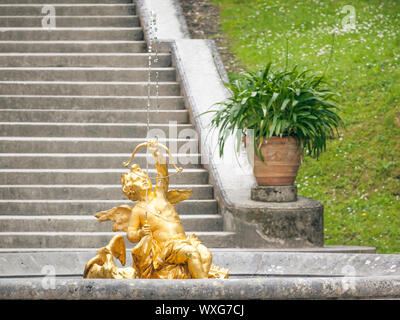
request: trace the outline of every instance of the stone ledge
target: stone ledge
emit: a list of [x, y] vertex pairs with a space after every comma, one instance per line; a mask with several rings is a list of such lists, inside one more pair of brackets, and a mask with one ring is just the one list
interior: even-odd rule
[[157, 35], [158, 41], [165, 41], [179, 39], [189, 38], [189, 33], [184, 16], [181, 11], [179, 0], [136, 0], [137, 11], [141, 21], [141, 25], [143, 26], [145, 38], [147, 41], [148, 37], [150, 24], [150, 11], [152, 11], [156, 14], [157, 28], [158, 30]]
[[[377, 254], [372, 250], [367, 253], [356, 253], [366, 248], [349, 246], [345, 248], [318, 248], [318, 252], [304, 248], [297, 251], [275, 251], [263, 249], [211, 249], [213, 256], [213, 263], [230, 270], [230, 277], [240, 277], [244, 275], [261, 277], [286, 275], [290, 276], [299, 275], [311, 277], [322, 276], [343, 276], [353, 269], [353, 276], [400, 276], [400, 255], [393, 255]], [[86, 263], [96, 255], [98, 249], [91, 249], [71, 251], [59, 249], [60, 251], [50, 251], [46, 250], [26, 252], [0, 252], [0, 261], [4, 261], [0, 266], [0, 278], [44, 277], [43, 266], [51, 266], [54, 270], [54, 275], [61, 277], [70, 276], [81, 277]], [[127, 250], [127, 266], [132, 266], [132, 258], [130, 250]], [[345, 250], [349, 253], [339, 253], [333, 250]], [[120, 268], [120, 262], [115, 261]], [[347, 270], [350, 266], [351, 270]]]
[[[106, 279], [81, 279], [81, 272], [88, 259], [92, 258], [96, 249], [73, 252], [32, 252], [0, 253], [0, 260], [9, 263], [0, 265], [0, 299], [61, 299], [65, 300], [82, 299], [143, 299], [150, 300], [171, 299], [175, 300], [216, 299], [359, 299], [385, 298], [396, 299], [400, 298], [400, 255], [370, 254], [350, 254], [319, 252], [274, 252], [258, 249], [213, 249], [213, 263], [231, 269], [231, 279], [217, 280], [165, 280], [143, 279], [126, 280]], [[44, 266], [54, 266], [55, 278], [50, 279], [50, 274], [40, 272]], [[54, 290], [46, 287], [54, 281]]]
[[[319, 253], [368, 253], [366, 254], [376, 253], [376, 248], [373, 247], [357, 246], [324, 245], [323, 247], [291, 248], [209, 248], [213, 253], [226, 252], [272, 252], [276, 252]], [[42, 253], [46, 252], [50, 253], [87, 252], [91, 252], [95, 254], [97, 252], [97, 248], [0, 248], [0, 255], [4, 253]], [[127, 248], [127, 254], [129, 255], [132, 248]]]
[[0, 286], [0, 299], [36, 299], [91, 300], [99, 299], [140, 300], [191, 300], [202, 299], [209, 300], [222, 299], [226, 300], [257, 299], [265, 300], [270, 299], [361, 299], [384, 298], [396, 299], [400, 298], [400, 277], [372, 277], [348, 278], [344, 281], [338, 278], [307, 278], [303, 277], [287, 278], [254, 278], [226, 280], [156, 280], [152, 279], [146, 280], [87, 279], [69, 280], [55, 280], [55, 289], [44, 289], [42, 279], [2, 280]]

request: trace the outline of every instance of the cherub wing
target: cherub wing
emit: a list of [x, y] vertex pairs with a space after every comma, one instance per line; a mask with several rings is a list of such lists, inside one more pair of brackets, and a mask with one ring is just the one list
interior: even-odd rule
[[[103, 266], [107, 262], [110, 257], [110, 254], [116, 258], [120, 261], [122, 265], [126, 265], [126, 249], [124, 241], [123, 235], [119, 234], [113, 237], [109, 242], [106, 247], [103, 247], [99, 249], [96, 256], [87, 262], [84, 270], [83, 277], [86, 278], [88, 277], [90, 272], [95, 265]], [[111, 261], [114, 266], [114, 263], [111, 257]]]
[[86, 265], [85, 266], [84, 272], [83, 274], [83, 278], [87, 278], [92, 268], [95, 264], [102, 265], [104, 264], [104, 261], [103, 261], [101, 256], [100, 255], [96, 255], [95, 257], [88, 261]]
[[112, 238], [107, 246], [107, 247], [111, 252], [114, 257], [115, 257], [120, 261], [123, 266], [126, 264], [126, 249], [124, 241], [123, 235], [119, 234]]
[[175, 204], [182, 201], [189, 199], [193, 192], [192, 190], [176, 189], [172, 189], [174, 190], [169, 190], [167, 196], [168, 200], [171, 204]]
[[123, 206], [115, 207], [113, 208], [105, 211], [97, 212], [94, 216], [99, 219], [99, 222], [108, 221], [110, 221], [109, 220], [114, 222], [112, 230], [115, 232], [118, 231], [122, 231], [127, 232], [129, 222], [131, 214], [133, 208], [129, 206], [125, 205], [121, 205]]

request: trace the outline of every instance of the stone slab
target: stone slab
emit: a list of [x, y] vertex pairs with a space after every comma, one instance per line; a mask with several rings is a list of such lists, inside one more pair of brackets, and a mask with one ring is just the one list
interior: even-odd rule
[[[61, 248], [69, 247], [72, 248], [98, 248], [106, 246], [108, 242], [117, 234], [113, 232], [79, 232], [75, 231], [71, 232], [62, 232], [58, 231], [54, 232], [0, 232], [0, 246], [4, 248]], [[235, 233], [222, 231], [196, 231], [195, 233], [203, 244], [208, 247], [218, 247], [227, 248], [235, 246]], [[124, 235], [128, 248], [133, 248], [133, 245], [128, 242], [125, 235]], [[187, 232], [188, 235], [195, 232]]]
[[189, 38], [189, 32], [184, 18], [181, 11], [179, 0], [137, 0], [136, 2], [138, 14], [141, 16], [141, 24], [143, 25], [145, 32], [145, 38], [147, 39], [150, 32], [151, 18], [151, 13], [153, 13], [153, 20], [155, 17], [157, 28], [156, 36], [159, 41], [164, 41], [172, 39], [180, 39]]
[[[4, 109], [10, 109], [11, 107], [15, 109], [52, 109], [93, 110], [100, 110], [145, 109], [147, 104], [148, 96], [75, 96], [43, 96], [21, 95], [5, 95], [0, 97], [0, 107]], [[150, 96], [150, 107], [154, 110], [157, 106], [157, 102], [161, 110], [173, 110], [184, 109], [183, 99], [179, 96], [160, 96], [158, 99], [154, 96]]]
[[[97, 3], [87, 4], [80, 3], [74, 4], [57, 3], [59, 4], [52, 4], [55, 8], [56, 16], [97, 16], [111, 16], [136, 15], [136, 9], [135, 4], [129, 3], [114, 4], [116, 3], [101, 4]], [[0, 4], [0, 16], [38, 16], [43, 15], [42, 12], [43, 4], [16, 4]]]
[[124, 28], [113, 28], [109, 27], [103, 28], [88, 28], [84, 27], [74, 28], [65, 28], [56, 26], [58, 27], [50, 30], [41, 27], [29, 28], [24, 28], [20, 27], [14, 28], [0, 28], [0, 41], [26, 40], [43, 41], [49, 40], [51, 41], [66, 40], [119, 40], [143, 40], [143, 34], [142, 29], [138, 27]]
[[[101, 223], [93, 215], [55, 215], [29, 216], [25, 215], [21, 216], [13, 215], [0, 215], [0, 229], [9, 232], [108, 232], [112, 229], [113, 221], [106, 221]], [[220, 215], [214, 214], [207, 214], [204, 212], [201, 214], [187, 215], [181, 214], [180, 218], [184, 228], [187, 232], [208, 231], [222, 231], [222, 219]]]
[[[72, 27], [70, 26], [79, 27], [135, 27], [139, 26], [139, 20], [137, 16], [126, 15], [128, 16], [71, 16], [58, 16], [56, 19], [56, 27]], [[0, 16], [0, 27], [17, 28], [25, 28], [30, 27], [37, 28], [42, 27], [43, 16]]]
[[[27, 53], [14, 53], [0, 53], [0, 67], [55, 67], [59, 66], [68, 67], [114, 67], [125, 68], [148, 67], [148, 55], [144, 53], [86, 53]], [[170, 55], [166, 53], [158, 53], [158, 62], [153, 62], [153, 67], [170, 67], [171, 59]]]
[[[400, 255], [370, 254], [363, 254], [288, 252], [270, 252], [258, 249], [212, 249], [215, 264], [231, 269], [231, 278], [222, 280], [166, 280], [144, 279], [125, 280], [105, 279], [81, 279], [81, 271], [86, 262], [95, 254], [96, 250], [69, 251], [57, 252], [58, 251], [0, 253], [0, 299], [63, 299], [67, 300], [80, 299], [138, 299], [157, 300], [161, 299], [186, 300], [205, 299], [209, 300], [218, 299], [359, 299], [385, 298], [396, 299], [400, 298]], [[128, 266], [130, 257], [128, 253]]]
[[[20, 279], [16, 280], [6, 279], [2, 280], [0, 287], [0, 299], [25, 299], [101, 300], [107, 299], [130, 300], [223, 300], [310, 299], [400, 299], [400, 277], [387, 277], [350, 278], [345, 281], [338, 278], [306, 278], [302, 277], [288, 278], [255, 278], [216, 280], [199, 279], [181, 280], [171, 280], [141, 279], [135, 280], [99, 279], [63, 279], [54, 281], [54, 288], [48, 288], [51, 284], [40, 279]], [[347, 285], [348, 281], [353, 281], [354, 286]]]
[[[13, 201], [5, 200], [0, 200], [0, 215], [6, 215], [23, 216], [28, 214], [37, 216], [50, 215], [92, 215], [96, 212], [106, 210], [116, 206], [125, 205], [132, 205], [131, 201], [126, 199], [122, 193], [120, 185], [115, 185], [114, 187], [98, 186], [96, 192], [89, 192], [94, 190], [90, 188], [79, 188], [75, 194], [89, 195], [93, 196], [92, 200], [79, 199], [71, 200], [67, 197], [71, 195], [61, 189], [58, 194], [54, 193], [47, 194], [40, 187], [21, 190], [15, 188], [4, 193], [0, 186], [0, 196], [13, 193], [15, 197], [20, 196], [21, 200], [14, 199]], [[212, 199], [212, 191], [211, 186], [197, 193], [204, 198], [208, 197], [210, 199], [197, 199], [193, 198], [180, 203], [177, 203], [175, 207], [180, 215], [184, 215], [189, 214], [193, 215], [210, 214], [217, 213], [218, 209], [216, 200]], [[101, 197], [106, 191], [109, 199], [105, 200]], [[48, 200], [51, 195], [58, 196], [51, 200]], [[36, 193], [36, 199], [32, 199], [32, 193]], [[26, 194], [31, 194], [31, 199], [27, 198]]]
[[[230, 275], [234, 277], [245, 277], [284, 276], [288, 277], [299, 276], [315, 277], [342, 276], [350, 275], [362, 277], [371, 276], [400, 276], [400, 255], [375, 254], [372, 248], [349, 247], [325, 247], [313, 252], [306, 248], [295, 251], [254, 249], [220, 248], [210, 248], [213, 255], [213, 264], [230, 269]], [[17, 248], [13, 249], [1, 248], [0, 253], [0, 278], [39, 277], [44, 277], [43, 266], [50, 266], [54, 267], [54, 274], [59, 277], [81, 277], [85, 264], [96, 255], [97, 248], [75, 249], [62, 248], [26, 249]], [[132, 257], [129, 249], [127, 249], [127, 266], [132, 265]], [[364, 253], [358, 253], [363, 249]], [[367, 248], [371, 250], [368, 254]], [[121, 266], [117, 260], [117, 265]]]
[[[88, 4], [92, 3], [93, 4], [98, 4], [100, 0], [83, 0], [85, 1], [79, 0], [50, 0], [52, 1], [46, 0], [4, 0], [0, 3], [7, 4], [47, 4], [50, 2], [54, 4], [81, 4], [83, 3]], [[132, 0], [107, 0], [108, 5], [109, 4], [115, 4], [132, 3]]]

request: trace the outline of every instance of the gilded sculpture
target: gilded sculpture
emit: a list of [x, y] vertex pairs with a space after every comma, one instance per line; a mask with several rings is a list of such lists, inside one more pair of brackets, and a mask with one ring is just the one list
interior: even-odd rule
[[126, 252], [123, 235], [119, 234], [113, 237], [107, 246], [100, 249], [95, 257], [87, 263], [84, 272], [84, 278], [122, 278], [131, 279], [138, 278], [157, 279], [228, 278], [228, 270], [212, 264], [212, 255], [208, 248], [202, 244], [195, 234], [186, 235], [181, 221], [174, 205], [189, 198], [193, 191], [181, 189], [168, 190], [169, 180], [168, 165], [162, 151], [166, 151], [177, 173], [182, 172], [182, 168], [178, 168], [173, 161], [171, 154], [167, 147], [154, 140], [150, 140], [137, 146], [133, 152], [130, 161], [123, 166], [129, 166], [133, 159], [135, 154], [140, 148], [147, 147], [154, 157], [157, 171], [156, 184], [154, 191], [150, 177], [136, 164], [133, 164], [128, 172], [121, 176], [122, 190], [127, 198], [136, 203], [134, 207], [124, 205], [96, 213], [95, 217], [101, 222], [110, 220], [114, 222], [113, 227], [114, 232], [121, 231], [126, 232], [127, 240], [137, 244], [132, 251], [132, 267], [124, 268], [118, 268], [115, 264], [113, 258], [117, 258], [123, 266], [126, 262]]

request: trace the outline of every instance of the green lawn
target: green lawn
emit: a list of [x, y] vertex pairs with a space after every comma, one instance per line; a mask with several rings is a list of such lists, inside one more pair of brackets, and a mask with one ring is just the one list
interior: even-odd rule
[[[321, 201], [325, 207], [325, 244], [375, 246], [378, 253], [400, 253], [400, 0], [360, 0], [356, 1], [326, 0], [301, 1], [293, 0], [212, 0], [220, 9], [223, 31], [228, 37], [231, 51], [236, 55], [241, 67], [248, 70], [256, 70], [271, 60], [275, 68], [285, 68], [286, 36], [289, 40], [289, 66], [296, 64], [322, 72], [327, 66], [332, 45], [332, 33], [335, 33], [335, 49], [326, 74], [336, 92], [340, 93], [338, 104], [343, 108], [342, 116], [346, 124], [339, 139], [329, 141], [326, 151], [318, 161], [306, 157], [301, 167], [297, 181], [300, 194]], [[341, 12], [345, 5], [353, 6], [355, 14], [355, 28], [342, 29], [350, 20], [345, 17], [351, 12]]]

